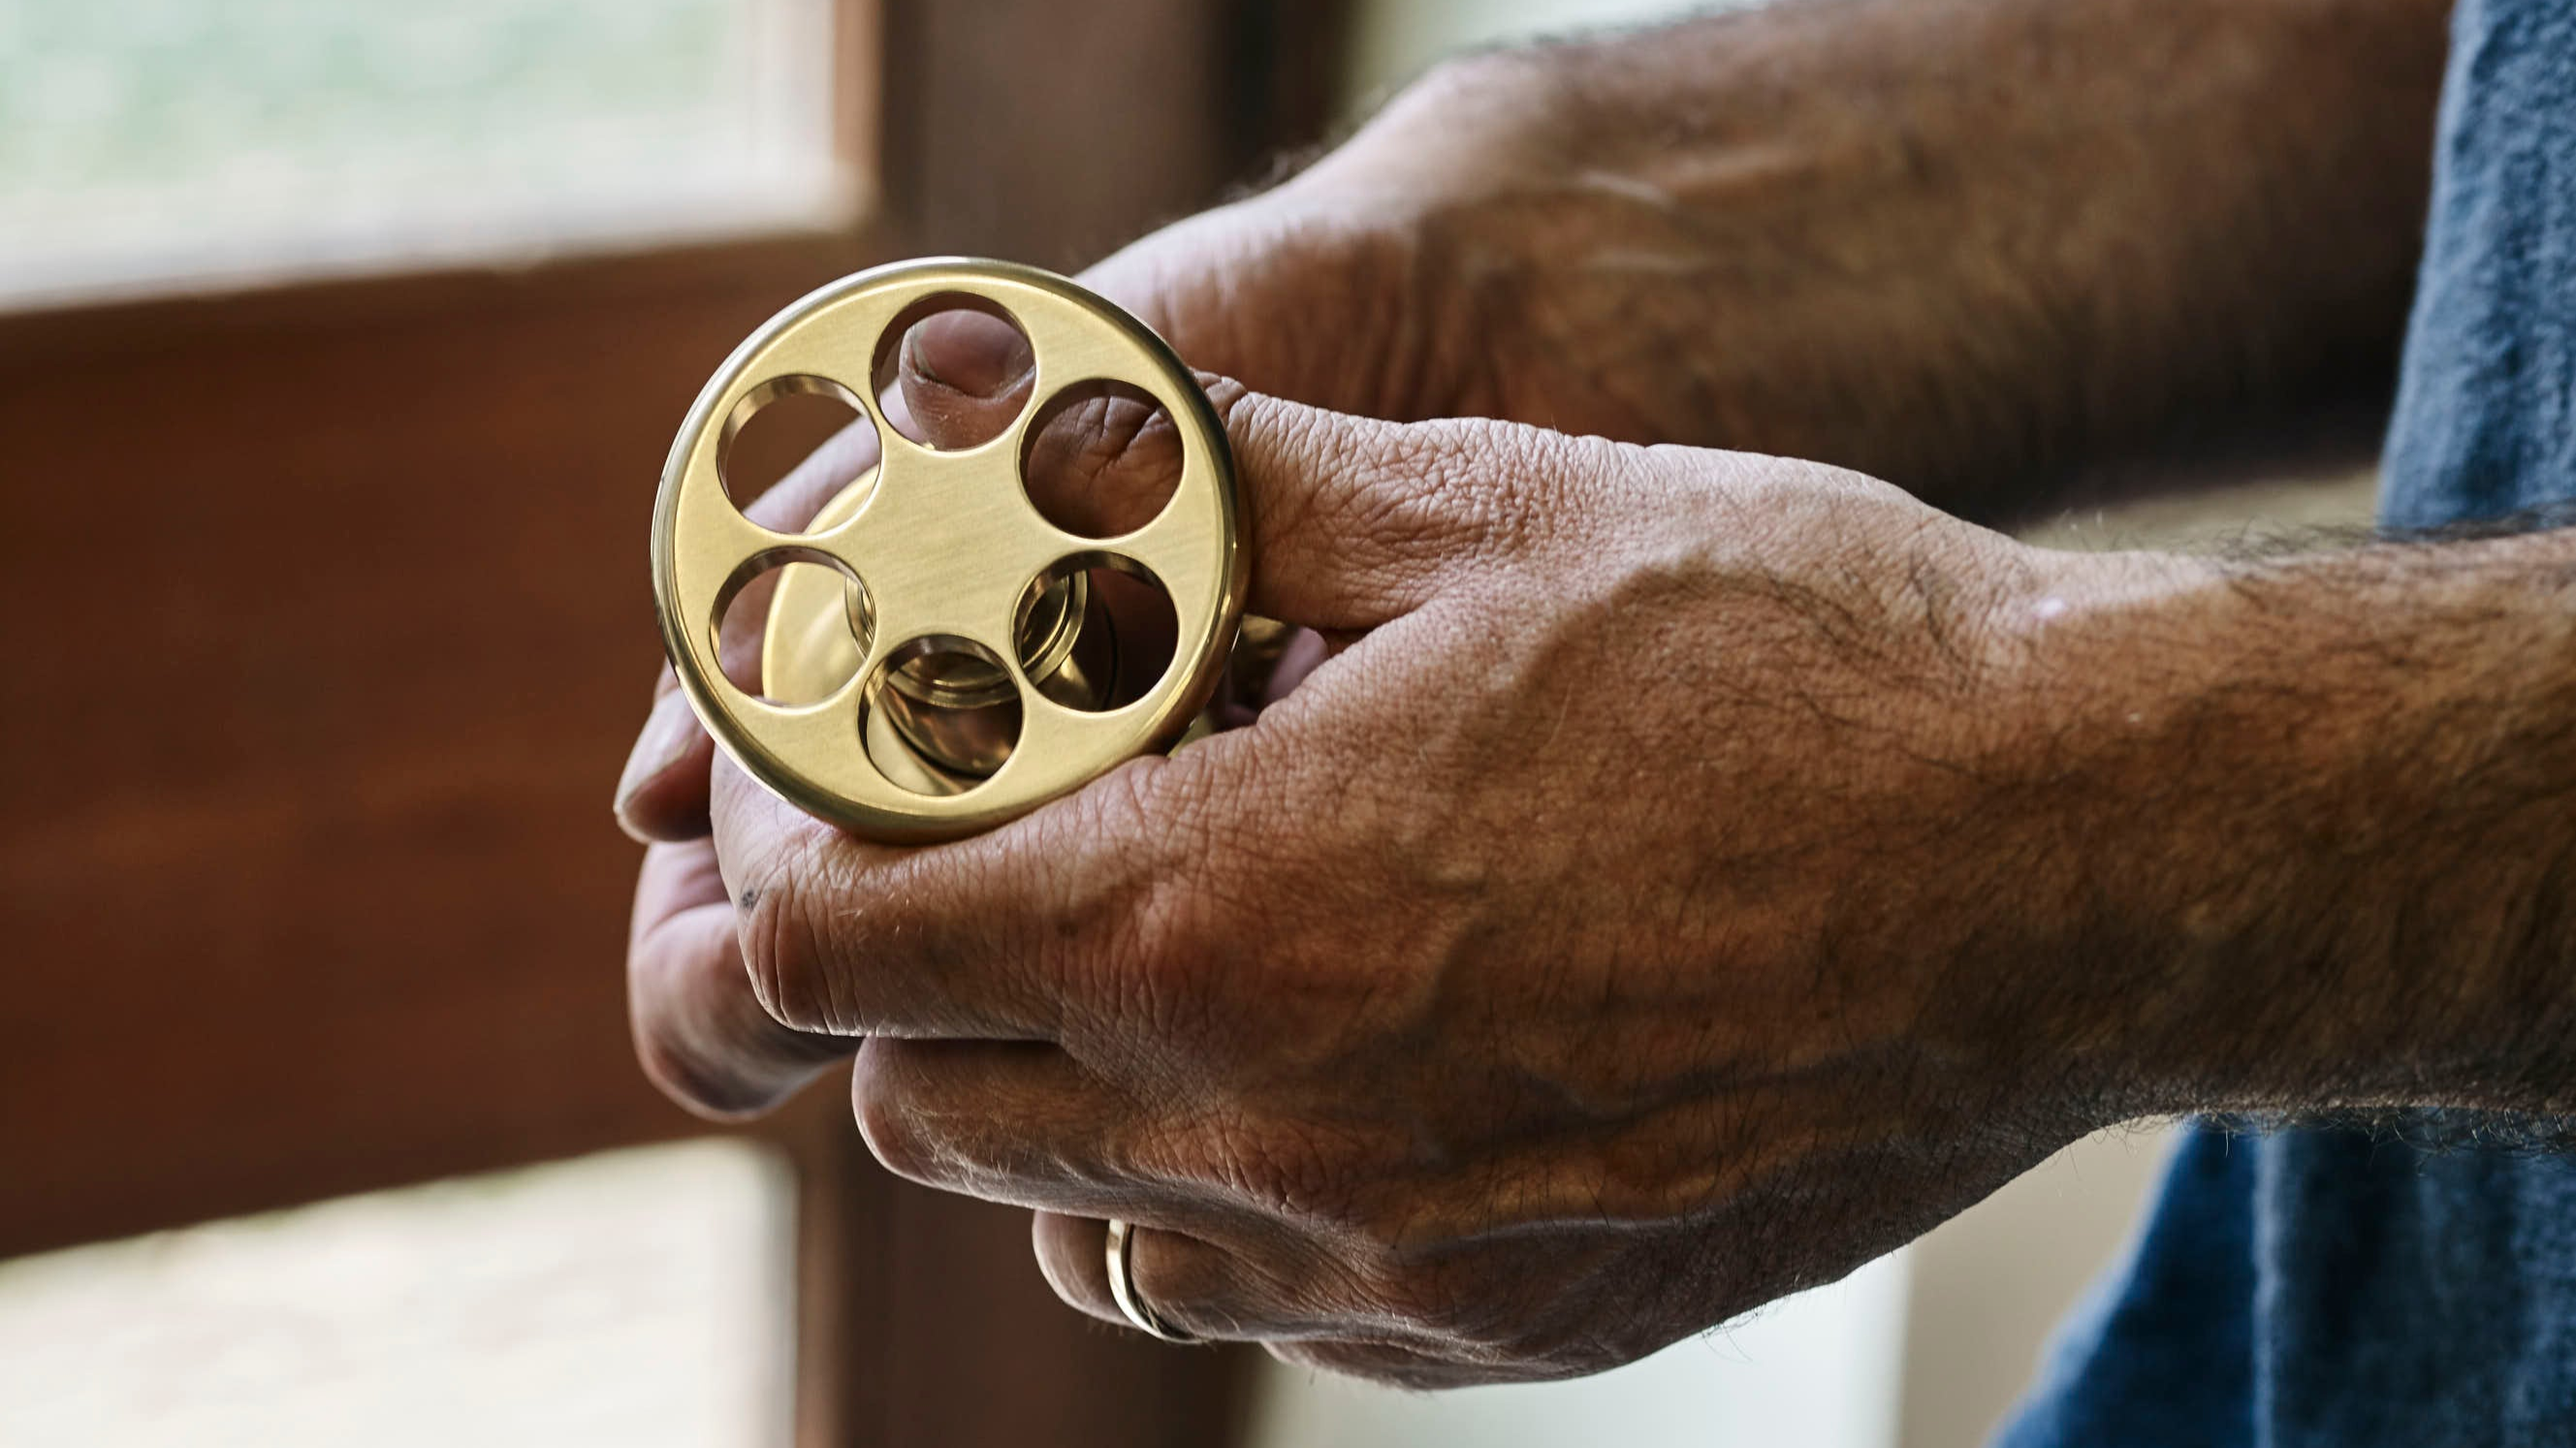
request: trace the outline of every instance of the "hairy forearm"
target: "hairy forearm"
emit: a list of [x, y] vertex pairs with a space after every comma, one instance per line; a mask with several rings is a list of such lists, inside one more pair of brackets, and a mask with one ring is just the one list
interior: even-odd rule
[[2035, 683], [2058, 691], [2049, 737], [2088, 833], [2087, 880], [2060, 897], [2088, 899], [2086, 940], [2052, 993], [2145, 1109], [2313, 1110], [2430, 1104], [2555, 1114], [2576, 1112], [2576, 681], [2576, 531], [2483, 540], [2385, 545], [2257, 562], [2140, 561], [2137, 588], [2097, 610], [2076, 607], [2034, 634]]
[[[2419, 247], [2447, 5], [2424, 0], [1807, 0], [1644, 32], [1484, 57], [1392, 107], [1376, 126], [1411, 143], [1355, 147], [1329, 164], [1431, 199], [1424, 266], [1515, 298], [1457, 322], [1473, 346], [1564, 353], [1609, 396], [1620, 434], [1823, 459], [1887, 477], [1954, 511], [1988, 518], [2018, 511], [2071, 468], [2170, 438], [2261, 422], [2324, 396], [2386, 385]], [[1436, 134], [1494, 124], [1530, 129], [1537, 154], [1462, 184]], [[1502, 398], [1496, 410], [1518, 417], [1573, 410], [1569, 398]]]

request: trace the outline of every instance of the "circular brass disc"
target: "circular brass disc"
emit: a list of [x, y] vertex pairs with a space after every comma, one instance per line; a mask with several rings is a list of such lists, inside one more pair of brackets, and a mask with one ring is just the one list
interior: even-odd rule
[[[899, 842], [953, 838], [996, 825], [1075, 788], [1125, 759], [1175, 744], [1214, 691], [1240, 618], [1247, 578], [1229, 450], [1220, 423], [1186, 367], [1146, 326], [1114, 305], [1062, 277], [1012, 263], [943, 259], [872, 268], [793, 303], [746, 341], [709, 382], [690, 411], [663, 472], [653, 528], [653, 585], [667, 652], [700, 720], [736, 764], [795, 805], [864, 837]], [[1156, 517], [1125, 535], [1093, 540], [1058, 530], [1029, 503], [1019, 472], [1028, 427], [1057, 391], [1092, 380], [1125, 383], [1155, 399], [1175, 423], [1184, 453], [1175, 495]], [[1036, 360], [1031, 402], [1001, 436], [968, 451], [936, 451], [908, 441], [886, 422], [870, 382], [881, 336], [908, 307], [941, 294], [980, 297], [1008, 314], [1030, 341]], [[1149, 574], [1169, 593], [1180, 628], [1173, 659], [1160, 680], [1135, 701], [1098, 713], [1066, 708], [1031, 684], [1015, 644], [1019, 605], [1035, 579], [1062, 563], [1120, 558]], [[879, 675], [923, 641], [969, 648], [1007, 667], [1023, 706], [1020, 741], [992, 776], [951, 794], [892, 779], [869, 757], [867, 698]], [[791, 391], [826, 391], [866, 413], [882, 444], [874, 487], [853, 487], [804, 533], [779, 533], [748, 521], [728, 500], [719, 471], [724, 445], [761, 403]], [[822, 677], [838, 683], [812, 702], [780, 703], [744, 691], [718, 665], [716, 634], [732, 594], [765, 569], [806, 563], [781, 584], [825, 605], [771, 611], [766, 680], [779, 698], [809, 698], [781, 682]], [[873, 628], [855, 640], [846, 625], [844, 575], [860, 581]]]

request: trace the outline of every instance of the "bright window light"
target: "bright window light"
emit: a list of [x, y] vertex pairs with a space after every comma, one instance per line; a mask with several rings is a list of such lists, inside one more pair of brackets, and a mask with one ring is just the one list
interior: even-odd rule
[[551, 253], [640, 247], [832, 225], [847, 220], [859, 191], [834, 147], [833, 0], [441, 0], [435, 4], [351, 4], [344, 0], [0, 0], [0, 305], [34, 305], [429, 266], [525, 261]]
[[449, 1448], [512, 1444], [615, 1444], [622, 1448], [785, 1448], [792, 1409], [792, 1189], [784, 1160], [750, 1144], [712, 1140], [622, 1151], [0, 1262], [0, 1443], [98, 1448]]

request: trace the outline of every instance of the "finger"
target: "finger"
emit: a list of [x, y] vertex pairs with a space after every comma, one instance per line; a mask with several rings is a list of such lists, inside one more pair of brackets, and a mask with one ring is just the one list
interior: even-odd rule
[[[1150, 521], [1168, 498], [1183, 467], [1182, 439], [1170, 415], [1140, 397], [1096, 383], [1078, 383], [1047, 398], [1045, 417], [1033, 419], [1024, 442], [1020, 476], [1032, 500], [1049, 520], [1080, 536], [1103, 538], [1126, 534]], [[1035, 376], [1035, 354], [1018, 328], [982, 312], [960, 309], [935, 314], [909, 329], [900, 352], [899, 389], [927, 442], [939, 448], [972, 448], [1000, 435], [1029, 403]]]
[[[656, 680], [654, 705], [624, 767], [613, 798], [613, 813], [621, 828], [641, 842], [702, 838], [708, 831], [707, 767], [714, 750], [667, 665]], [[879, 447], [873, 428], [863, 421], [838, 432], [743, 512], [755, 521], [780, 530], [799, 528], [878, 459]], [[758, 687], [760, 628], [777, 575], [774, 570], [753, 581], [727, 611], [719, 642], [719, 660], [727, 675], [747, 687]]]
[[759, 1007], [743, 969], [732, 913], [710, 846], [695, 842], [649, 848], [638, 879], [628, 954], [630, 1024], [639, 1060], [649, 1078], [684, 1107], [715, 1119], [733, 1119], [772, 1107], [853, 1048], [849, 1041], [788, 1031]]
[[891, 1172], [922, 1185], [1001, 1203], [1065, 1211], [1118, 1213], [1149, 1199], [1172, 1205], [1207, 1195], [1207, 1188], [1175, 1180], [1128, 1146], [1154, 1128], [1136, 1101], [1052, 1044], [1031, 1041], [935, 1040], [875, 1037], [860, 1050], [851, 1083], [853, 1112], [870, 1151]]
[[[1196, 1338], [1239, 1341], [1280, 1340], [1311, 1336], [1327, 1329], [1301, 1301], [1302, 1290], [1244, 1255], [1189, 1233], [1138, 1224], [1132, 1228], [1127, 1250], [1134, 1292], [1164, 1322]], [[1108, 1274], [1106, 1222], [1095, 1218], [1041, 1211], [1034, 1214], [1031, 1239], [1042, 1273], [1059, 1298], [1078, 1310], [1111, 1324], [1134, 1327], [1115, 1301]]]
[[[763, 1005], [789, 1027], [832, 1034], [1048, 1039], [1069, 1045], [1132, 1037], [1137, 1026], [1195, 1018], [1212, 960], [1242, 946], [1229, 903], [1259, 898], [1251, 851], [1276, 788], [1254, 787], [1261, 753], [1284, 751], [1288, 732], [1249, 730], [1163, 759], [1133, 760], [1092, 785], [991, 833], [931, 848], [896, 850], [855, 840], [803, 816], [727, 768], [714, 819], [719, 856], [743, 918], [745, 961]], [[1214, 395], [1253, 481], [1289, 480], [1257, 495], [1256, 564], [1307, 594], [1304, 622], [1371, 627], [1428, 599], [1458, 555], [1480, 556], [1489, 508], [1423, 502], [1425, 469], [1449, 468], [1476, 449], [1449, 432], [1341, 417], [1219, 384]], [[1508, 450], [1491, 450], [1495, 467], [1511, 466]]]
[[1260, 917], [1297, 861], [1280, 853], [1301, 822], [1331, 818], [1347, 804], [1353, 770], [1368, 768], [1369, 737], [1349, 720], [1407, 696], [1428, 697], [1456, 648], [1462, 607], [1424, 610], [1379, 630], [1321, 669], [1256, 727], [1213, 734], [1172, 755], [1133, 758], [1081, 788], [978, 836], [929, 846], [895, 847], [859, 840], [801, 813], [720, 760], [714, 813], [716, 850], [744, 924], [745, 961], [764, 1006], [786, 1026], [835, 1035], [1051, 1040], [1085, 1062], [1114, 1063], [1126, 1079], [1208, 1058], [1257, 1004], [1242, 1000], [1241, 977], [1265, 946]]
[[1040, 984], [1041, 914], [1054, 907], [1066, 932], [1082, 929], [1087, 909], [1051, 891], [1053, 869], [1030, 873], [1034, 850], [996, 850], [989, 835], [929, 847], [887, 847], [858, 839], [800, 812], [720, 758], [713, 767], [713, 841], [737, 915], [745, 967], [760, 1005], [782, 1025], [808, 1032], [847, 1036], [929, 1036], [1000, 1040], [1058, 1040], [1063, 1002]]
[[910, 327], [898, 351], [897, 391], [920, 437], [932, 447], [954, 449], [977, 446], [1001, 435], [1027, 404], [1035, 375], [1033, 353], [1024, 335], [1008, 322], [982, 312], [961, 308], [933, 314]]
[[1192, 1024], [1208, 1020], [1220, 964], [1250, 947], [1242, 913], [1267, 896], [1276, 852], [1265, 852], [1288, 802], [1266, 781], [1308, 774], [1296, 759], [1318, 727], [1312, 718], [1207, 737], [1177, 755], [1134, 758], [1072, 793], [981, 835], [928, 846], [893, 847], [858, 839], [799, 812], [722, 760], [715, 769], [714, 841], [742, 922], [745, 962], [761, 1002], [785, 1026], [840, 1035], [1050, 1040], [1094, 1061], [1150, 1045], [1186, 1045]]
[[[1313, 1252], [1276, 1248], [1243, 1252], [1190, 1233], [1139, 1224], [1131, 1227], [1127, 1253], [1133, 1293], [1163, 1322], [1195, 1337], [1220, 1341], [1258, 1341], [1282, 1361], [1377, 1381], [1422, 1388], [1468, 1386], [1511, 1374], [1435, 1355], [1433, 1340], [1400, 1324], [1394, 1314], [1369, 1305]], [[1033, 1214], [1032, 1241], [1042, 1274], [1061, 1301], [1114, 1326], [1135, 1327], [1117, 1304], [1110, 1281], [1105, 1220], [1041, 1210]]]
[[1330, 1271], [1311, 1270], [1315, 1257], [1233, 1194], [1221, 1176], [1179, 1170], [1152, 1147], [1159, 1122], [1131, 1098], [1053, 1047], [1031, 1043], [877, 1040], [868, 1041], [853, 1073], [854, 1109], [870, 1149], [890, 1170], [915, 1182], [992, 1201], [1037, 1207], [1035, 1244], [1043, 1270], [1064, 1300], [1107, 1321], [1124, 1322], [1106, 1279], [1104, 1217], [1143, 1222], [1130, 1248], [1135, 1286], [1165, 1319], [1198, 1336], [1251, 1339], [1348, 1332], [1354, 1293]]
[[1210, 400], [1226, 430], [1236, 467], [1252, 570], [1250, 608], [1254, 613], [1319, 630], [1365, 630], [1417, 609], [1454, 581], [1549, 532], [1555, 521], [1549, 495], [1564, 461], [1556, 452], [1584, 444], [1533, 429], [1472, 419], [1403, 424], [1328, 412], [1247, 390], [1227, 379], [1204, 378]]

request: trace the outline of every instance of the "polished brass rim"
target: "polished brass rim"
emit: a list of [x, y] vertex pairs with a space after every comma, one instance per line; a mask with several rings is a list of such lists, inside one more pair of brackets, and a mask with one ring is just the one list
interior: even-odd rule
[[[681, 429], [661, 479], [652, 540], [654, 590], [667, 652], [698, 715], [730, 758], [793, 804], [864, 836], [899, 842], [950, 838], [993, 826], [1074, 788], [1124, 759], [1175, 743], [1214, 690], [1240, 615], [1247, 579], [1229, 449], [1214, 411], [1181, 361], [1143, 323], [1072, 281], [1017, 264], [944, 258], [875, 268], [826, 287], [788, 307], [745, 342], [706, 385]], [[1157, 401], [1177, 425], [1184, 453], [1175, 495], [1152, 521], [1115, 538], [1080, 538], [1049, 523], [1029, 501], [1019, 471], [1028, 429], [1059, 390], [1095, 380], [1128, 384]], [[980, 298], [1005, 312], [1029, 339], [1036, 359], [1031, 403], [1002, 435], [973, 449], [944, 453], [908, 441], [887, 424], [870, 382], [880, 338], [907, 309], [945, 294]], [[1169, 594], [1180, 628], [1172, 664], [1137, 700], [1097, 713], [1068, 707], [1034, 686], [1018, 649], [1021, 607], [1033, 581], [1071, 559], [1111, 557], [1151, 575]], [[869, 693], [881, 676], [924, 641], [964, 644], [1008, 672], [1023, 709], [1019, 742], [994, 774], [951, 793], [925, 793], [888, 777], [864, 746]], [[844, 517], [792, 534], [748, 521], [727, 498], [719, 472], [725, 443], [763, 402], [794, 391], [828, 391], [865, 413], [882, 443], [877, 479]], [[718, 666], [716, 630], [733, 593], [768, 568], [788, 561], [821, 565], [859, 582], [872, 626], [860, 641], [858, 667], [823, 699], [779, 704], [737, 687]]]

